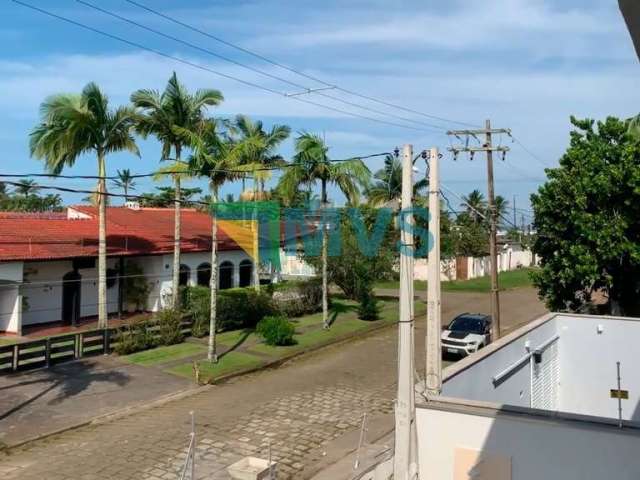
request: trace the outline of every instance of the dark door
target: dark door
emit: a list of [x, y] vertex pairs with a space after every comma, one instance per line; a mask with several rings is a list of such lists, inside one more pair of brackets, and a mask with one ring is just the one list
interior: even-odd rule
[[233, 286], [233, 280], [234, 266], [232, 262], [225, 261], [220, 265], [219, 270], [219, 288], [220, 290], [232, 288]]
[[62, 304], [62, 324], [76, 326], [80, 318], [81, 284], [81, 276], [76, 270], [63, 275]]
[[240, 262], [239, 271], [239, 287], [247, 287], [251, 285], [252, 275], [252, 270], [253, 268], [251, 260], [244, 260]]

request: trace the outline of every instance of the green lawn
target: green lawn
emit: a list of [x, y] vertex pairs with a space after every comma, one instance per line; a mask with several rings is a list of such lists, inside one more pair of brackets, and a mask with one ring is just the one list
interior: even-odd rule
[[174, 345], [159, 347], [152, 349], [135, 353], [119, 357], [126, 362], [146, 366], [152, 366], [197, 355], [206, 355], [207, 349], [204, 345], [189, 343], [182, 343]]
[[15, 344], [16, 342], [16, 340], [7, 338], [0, 338], [0, 346], [11, 345]]
[[[218, 363], [212, 364], [205, 360], [199, 362], [201, 381], [206, 382], [232, 372], [244, 370], [260, 366], [263, 362], [260, 358], [250, 354], [241, 352], [229, 352], [221, 357]], [[194, 379], [193, 363], [185, 363], [167, 370], [167, 372], [188, 378]]]
[[[490, 292], [490, 276], [477, 278], [468, 280], [442, 282], [441, 285], [443, 291]], [[524, 268], [511, 271], [499, 273], [499, 285], [501, 290], [505, 290], [517, 288], [527, 287], [532, 285], [529, 274], [533, 269], [527, 268]], [[388, 289], [399, 289], [399, 281], [383, 281], [375, 283], [377, 288]], [[426, 290], [427, 286], [426, 281], [416, 280], [413, 287], [417, 290]]]
[[[398, 319], [398, 302], [394, 300], [380, 301], [381, 312], [379, 321], [364, 321], [357, 318], [357, 302], [333, 297], [330, 314], [335, 316], [330, 329], [326, 330], [322, 328], [322, 313], [316, 313], [292, 320], [296, 329], [295, 344], [290, 346], [270, 346], [263, 343], [261, 338], [252, 331], [240, 330], [221, 333], [217, 337], [220, 353], [233, 348], [233, 351], [223, 354], [217, 364], [211, 364], [206, 361], [206, 343], [184, 343], [165, 347], [161, 347], [120, 357], [126, 362], [149, 367], [162, 367], [166, 363], [191, 357], [199, 358], [201, 381], [205, 382], [232, 373], [258, 367], [266, 363], [287, 357], [303, 350], [329, 344], [345, 338], [352, 334], [358, 334], [379, 326], [395, 323]], [[185, 361], [165, 370], [166, 372], [193, 379], [193, 361]], [[424, 302], [415, 302], [415, 316], [424, 315], [426, 308]]]

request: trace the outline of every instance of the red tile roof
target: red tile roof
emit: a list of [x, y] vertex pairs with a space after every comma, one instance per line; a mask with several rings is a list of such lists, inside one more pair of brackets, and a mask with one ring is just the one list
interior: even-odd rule
[[[92, 256], [97, 256], [98, 244], [98, 221], [96, 208], [88, 206], [70, 207], [87, 218], [69, 219], [66, 213], [38, 214], [31, 214], [8, 212], [0, 212], [0, 261], [20, 260], [57, 259]], [[171, 253], [173, 249], [174, 209], [152, 208], [143, 208], [136, 210], [123, 207], [107, 207], [107, 254], [111, 256]], [[206, 213], [190, 209], [182, 209], [182, 233], [181, 252], [209, 251], [211, 246], [211, 217]], [[218, 249], [223, 250], [236, 250], [240, 247], [219, 228], [218, 233]]]

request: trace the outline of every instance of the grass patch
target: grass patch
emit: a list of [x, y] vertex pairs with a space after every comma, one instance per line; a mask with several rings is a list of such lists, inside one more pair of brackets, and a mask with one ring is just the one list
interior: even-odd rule
[[135, 353], [120, 357], [124, 362], [145, 366], [152, 366], [201, 354], [205, 355], [207, 350], [205, 346], [192, 343], [182, 343], [174, 345], [159, 347], [152, 349]]
[[252, 332], [248, 332], [244, 330], [234, 330], [216, 334], [216, 342], [225, 346], [230, 347], [234, 346], [240, 342], [244, 343], [250, 341], [251, 341], [255, 338], [255, 334]]
[[12, 345], [16, 343], [18, 342], [14, 339], [6, 338], [0, 338], [0, 346]]
[[[229, 352], [220, 358], [218, 363], [214, 364], [206, 361], [199, 361], [201, 381], [205, 382], [213, 380], [223, 375], [233, 372], [260, 366], [263, 363], [261, 359], [253, 355], [241, 352]], [[194, 379], [193, 367], [193, 363], [185, 363], [172, 368], [165, 371], [173, 374], [187, 378]]]
[[[442, 291], [490, 292], [490, 276], [475, 278], [476, 279], [441, 282]], [[529, 268], [523, 268], [506, 272], [499, 273], [499, 285], [501, 290], [528, 287], [532, 285], [529, 273], [535, 269]], [[376, 283], [375, 287], [383, 289], [399, 289], [399, 281], [382, 281]], [[414, 288], [417, 290], [426, 290], [428, 282], [420, 280], [414, 280]]]

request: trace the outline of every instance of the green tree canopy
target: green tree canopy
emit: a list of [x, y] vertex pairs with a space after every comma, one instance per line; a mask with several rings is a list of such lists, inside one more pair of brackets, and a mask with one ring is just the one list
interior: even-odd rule
[[534, 252], [541, 257], [541, 270], [534, 274], [534, 283], [552, 310], [577, 310], [590, 303], [594, 292], [602, 292], [608, 297], [608, 311], [613, 314], [634, 314], [640, 311], [640, 168], [640, 142], [629, 135], [626, 122], [610, 117], [603, 122], [570, 118], [575, 128], [570, 134], [570, 145], [560, 161], [560, 168], [547, 169], [548, 181], [532, 197], [537, 235], [534, 245]]

